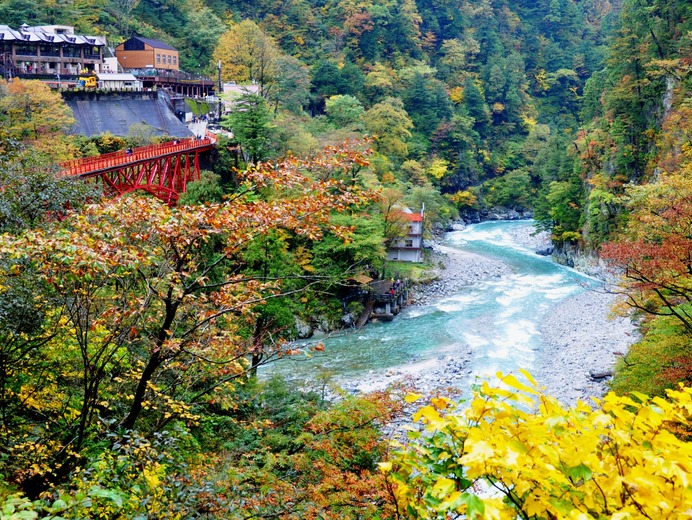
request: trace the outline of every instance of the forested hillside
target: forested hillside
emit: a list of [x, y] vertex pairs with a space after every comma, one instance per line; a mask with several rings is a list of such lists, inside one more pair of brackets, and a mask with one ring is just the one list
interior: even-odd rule
[[[59, 94], [37, 81], [0, 82], [0, 519], [123, 518], [439, 519], [444, 518], [678, 518], [692, 510], [690, 419], [692, 371], [692, 104], [692, 3], [682, 0], [80, 0], [72, 2], [0, 0], [0, 24], [73, 24], [80, 33], [105, 34], [113, 46], [133, 33], [166, 41], [179, 49], [182, 69], [215, 75], [220, 61], [223, 79], [257, 87], [237, 98], [221, 123], [234, 137], [221, 137], [214, 166], [180, 198], [178, 208], [136, 195], [98, 203], [88, 185], [58, 177], [55, 164], [77, 155], [94, 155], [146, 142], [146, 127], [127, 137], [80, 138], [66, 134], [73, 121]], [[385, 249], [408, 230], [400, 208], [425, 209], [425, 235], [458, 217], [473, 221], [494, 214], [533, 214], [567, 262], [581, 254], [598, 258], [618, 279], [623, 311], [640, 319], [643, 337], [621, 360], [609, 397], [568, 409], [542, 393], [528, 373], [501, 376], [501, 389], [484, 382], [461, 407], [441, 395], [423, 397], [400, 387], [362, 397], [346, 394], [324, 373], [304, 388], [256, 377], [260, 366], [277, 358], [317, 356], [325, 349], [319, 342], [291, 343], [315, 329], [336, 329], [364, 309], [356, 296], [363, 276], [392, 276]], [[413, 417], [427, 432], [411, 431], [404, 445], [384, 440], [418, 398], [426, 402]]]
[[[304, 133], [302, 143], [290, 143], [292, 151], [303, 152], [311, 138], [320, 138], [326, 129], [315, 121], [299, 117], [305, 109], [311, 116], [326, 115], [331, 128], [388, 135], [378, 145], [377, 175], [382, 178], [421, 185], [431, 182], [463, 211], [499, 206], [529, 208], [538, 202], [541, 183], [551, 175], [547, 157], [553, 148], [565, 149], [577, 132], [581, 99], [587, 78], [603, 67], [607, 33], [617, 19], [618, 3], [557, 0], [550, 2], [431, 2], [407, 0], [314, 2], [300, 0], [289, 2], [256, 1], [202, 2], [109, 2], [103, 11], [86, 4], [75, 11], [63, 10], [48, 4], [23, 8], [20, 2], [4, 2], [0, 18], [11, 24], [56, 22], [76, 24], [79, 31], [105, 33], [115, 43], [134, 32], [168, 41], [180, 49], [183, 69], [215, 73], [217, 58], [222, 59], [224, 80], [267, 82], [265, 96], [271, 103], [294, 113], [275, 121], [279, 135], [272, 151], [275, 156], [286, 150], [280, 131], [287, 127]], [[261, 52], [266, 63], [256, 63]], [[259, 54], [257, 38], [264, 40]], [[364, 126], [359, 116], [367, 112]]]

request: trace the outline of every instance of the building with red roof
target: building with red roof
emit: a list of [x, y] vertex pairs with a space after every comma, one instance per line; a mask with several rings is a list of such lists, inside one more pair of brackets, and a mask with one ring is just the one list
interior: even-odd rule
[[405, 230], [406, 234], [400, 238], [393, 240], [388, 249], [387, 254], [388, 260], [395, 260], [413, 262], [422, 262], [423, 234], [424, 210], [417, 212], [412, 212], [409, 208], [405, 208], [398, 213], [398, 218], [402, 219], [402, 224], [406, 226]]

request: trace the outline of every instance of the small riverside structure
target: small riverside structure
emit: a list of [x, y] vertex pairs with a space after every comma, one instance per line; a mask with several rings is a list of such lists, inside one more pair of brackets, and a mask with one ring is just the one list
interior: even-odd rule
[[371, 300], [375, 303], [372, 307], [371, 318], [375, 318], [384, 321], [391, 321], [401, 310], [408, 302], [410, 285], [408, 280], [396, 281], [391, 281], [383, 280], [370, 285], [373, 289], [371, 296]]

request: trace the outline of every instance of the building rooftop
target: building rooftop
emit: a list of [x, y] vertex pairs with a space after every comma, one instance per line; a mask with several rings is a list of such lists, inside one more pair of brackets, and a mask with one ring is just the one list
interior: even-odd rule
[[108, 81], [137, 81], [136, 77], [132, 74], [124, 73], [99, 73], [96, 75], [99, 80]]
[[25, 24], [18, 30], [13, 29], [6, 25], [0, 25], [0, 41], [9, 41], [41, 42], [50, 43], [66, 43], [76, 45], [105, 46], [106, 44], [104, 37], [95, 36], [75, 35], [71, 27], [67, 26], [43, 26], [31, 27]]
[[177, 49], [166, 43], [155, 39], [147, 38], [139, 36], [133, 36], [132, 39], [136, 39], [146, 44], [156, 48], [167, 50], [171, 50], [176, 51]]

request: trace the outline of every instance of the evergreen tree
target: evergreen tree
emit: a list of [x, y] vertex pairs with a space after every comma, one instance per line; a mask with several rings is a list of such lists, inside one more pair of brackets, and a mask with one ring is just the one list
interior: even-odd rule
[[243, 150], [245, 161], [253, 164], [268, 158], [270, 151], [269, 147], [271, 139], [272, 129], [270, 125], [271, 119], [270, 111], [266, 100], [260, 96], [252, 94], [245, 94], [235, 101], [231, 112], [224, 120], [222, 125], [232, 131], [235, 139]]

